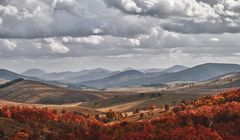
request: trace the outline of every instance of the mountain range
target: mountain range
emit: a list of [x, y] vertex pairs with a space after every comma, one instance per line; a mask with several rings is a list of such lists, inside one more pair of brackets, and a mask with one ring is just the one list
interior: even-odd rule
[[84, 70], [76, 72], [66, 71], [68, 72], [60, 72], [48, 73], [40, 69], [31, 69], [26, 71], [21, 74], [18, 74], [4, 69], [0, 69], [0, 79], [4, 80], [8, 80], [8, 81], [21, 78], [28, 80], [40, 81], [47, 83], [53, 83], [56, 85], [66, 84], [66, 86], [73, 87], [89, 87], [101, 89], [116, 87], [125, 87], [143, 85], [158, 85], [165, 84], [171, 82], [175, 82], [202, 81], [206, 80], [222, 75], [229, 73], [236, 72], [240, 72], [240, 65], [236, 64], [212, 63], [206, 63], [189, 68], [181, 65], [176, 65], [172, 67], [165, 69], [150, 72], [152, 69], [138, 70], [131, 70], [133, 69], [122, 71], [112, 71], [100, 68], [96, 69], [88, 70]]
[[36, 77], [43, 80], [50, 81], [57, 81], [67, 83], [74, 83], [86, 81], [99, 79], [107, 77], [115, 74], [119, 72], [115, 71], [110, 71], [105, 69], [97, 68], [99, 69], [85, 70], [84, 70], [76, 72], [67, 71], [65, 72], [56, 72], [48, 73], [42, 70], [38, 69], [31, 69], [26, 71], [22, 73], [22, 75]]
[[[201, 81], [207, 80], [221, 75], [233, 72], [239, 72], [240, 70], [240, 65], [236, 64], [229, 64], [209, 63], [205, 63], [207, 64], [198, 65], [181, 71], [169, 73], [164, 72], [154, 73], [150, 73], [143, 74], [145, 73], [137, 74], [136, 70], [135, 72], [138, 76], [132, 76], [132, 71], [130, 71], [124, 72], [124, 77], [130, 77], [128, 78], [123, 78], [118, 76], [116, 80], [115, 75], [102, 79], [79, 83], [85, 85], [92, 87], [101, 88], [106, 88], [124, 86], [148, 85], [157, 84], [162, 84], [170, 82], [174, 82]], [[121, 76], [121, 73], [117, 74]]]
[[22, 75], [32, 77], [37, 77], [41, 76], [45, 74], [46, 74], [48, 73], [43, 70], [34, 68], [35, 69], [31, 69], [24, 71], [26, 72], [21, 73]]
[[37, 78], [26, 76], [19, 74], [16, 73], [5, 69], [0, 69], [0, 79], [7, 81], [9, 81], [21, 78], [32, 80], [37, 80]]

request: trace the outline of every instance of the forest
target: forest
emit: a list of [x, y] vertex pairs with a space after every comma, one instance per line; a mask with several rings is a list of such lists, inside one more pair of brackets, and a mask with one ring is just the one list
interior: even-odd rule
[[[126, 121], [128, 116], [122, 116], [127, 118], [123, 121], [119, 120], [114, 115], [118, 114], [111, 110], [104, 116], [100, 116], [77, 114], [76, 112], [58, 111], [46, 108], [35, 108], [16, 106], [5, 106], [0, 109], [0, 117], [12, 119], [22, 125], [24, 129], [17, 131], [13, 137], [6, 138], [3, 133], [1, 139], [18, 140], [35, 140], [39, 139], [46, 140], [160, 140], [236, 140], [240, 140], [240, 89], [234, 89], [211, 96], [207, 96], [191, 101], [183, 101], [175, 107], [164, 106], [164, 110], [157, 118], [146, 120], [139, 119], [138, 121]], [[135, 113], [141, 116], [146, 115], [139, 112]]]

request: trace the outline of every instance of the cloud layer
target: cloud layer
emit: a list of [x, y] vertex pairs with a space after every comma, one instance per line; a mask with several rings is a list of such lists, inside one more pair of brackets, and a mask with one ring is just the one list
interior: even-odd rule
[[130, 14], [142, 16], [149, 16], [162, 19], [164, 21], [162, 25], [163, 29], [175, 32], [186, 33], [194, 33], [192, 34], [203, 33], [236, 33], [240, 32], [240, 0], [210, 0], [212, 1], [204, 0], [105, 0], [105, 3], [110, 7], [118, 9], [123, 12]]
[[15, 0], [0, 0], [0, 62], [3, 67], [7, 67], [19, 69], [24, 69], [32, 67], [44, 67], [49, 70], [53, 65], [56, 70], [92, 68], [95, 67], [104, 67], [114, 69], [120, 69], [123, 67], [164, 67], [177, 64], [193, 65], [204, 62], [225, 62], [240, 63], [239, 56], [240, 48], [238, 41], [240, 37], [240, 0], [131, 0], [27, 0], [23, 1]]

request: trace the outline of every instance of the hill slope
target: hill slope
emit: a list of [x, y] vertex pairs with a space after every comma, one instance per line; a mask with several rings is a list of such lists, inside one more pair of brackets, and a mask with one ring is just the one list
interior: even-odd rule
[[16, 79], [24, 78], [25, 79], [35, 79], [30, 77], [29, 77], [18, 74], [8, 70], [4, 69], [0, 69], [0, 79], [1, 79], [9, 81]]
[[3, 99], [13, 101], [29, 103], [40, 103], [55, 104], [59, 104], [76, 102], [80, 102], [98, 100], [103, 98], [102, 96], [97, 94], [97, 92], [87, 91], [73, 90], [55, 86], [47, 84], [34, 81], [23, 80], [7, 87], [0, 89], [0, 98]]
[[213, 96], [208, 96], [189, 102], [190, 101], [185, 101], [173, 108], [165, 104], [163, 108], [154, 108], [154, 106], [148, 109], [138, 111], [131, 115], [124, 115], [110, 110], [106, 115], [102, 117], [98, 115], [94, 117], [89, 115], [85, 116], [77, 114], [63, 112], [59, 113], [52, 109], [23, 107], [8, 107], [6, 106], [0, 109], [0, 117], [10, 118], [15, 121], [3, 120], [5, 126], [9, 126], [9, 124], [13, 124], [13, 130], [17, 126], [16, 122], [26, 127], [27, 129], [20, 131], [16, 135], [7, 137], [10, 139], [54, 139], [64, 140], [69, 139], [73, 140], [78, 139], [91, 140], [95, 139], [104, 140], [154, 140], [193, 140], [197, 139], [202, 140], [239, 140], [240, 138], [239, 128], [240, 114], [240, 104], [239, 100], [240, 96], [240, 90], [236, 89]]

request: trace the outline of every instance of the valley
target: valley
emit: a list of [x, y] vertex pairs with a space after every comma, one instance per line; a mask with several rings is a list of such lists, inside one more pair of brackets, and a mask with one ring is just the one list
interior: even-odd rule
[[[172, 110], [183, 104], [193, 103], [198, 99], [210, 97], [226, 91], [234, 91], [240, 89], [240, 66], [231, 64], [205, 64], [189, 68], [179, 66], [156, 72], [146, 72], [135, 70], [128, 70], [120, 72], [106, 71], [102, 69], [86, 70], [79, 72], [47, 73], [37, 69], [33, 69], [24, 73], [26, 76], [6, 70], [0, 70], [0, 77], [1, 81], [0, 90], [0, 108], [14, 108], [17, 112], [19, 107], [28, 112], [35, 109], [43, 112], [56, 114], [60, 113], [59, 118], [63, 117], [62, 111], [68, 115], [73, 115], [76, 117], [94, 118], [106, 125], [116, 125], [125, 122], [139, 122], [153, 120], [166, 113], [166, 110]], [[0, 125], [9, 124], [13, 131], [17, 132], [22, 130], [25, 126], [16, 121], [8, 118], [2, 118], [0, 115]], [[0, 131], [6, 136], [10, 137], [15, 134], [10, 132], [10, 128], [0, 126]], [[85, 77], [90, 74], [97, 75], [95, 80], [85, 81], [79, 77]], [[74, 82], [69, 82], [62, 77], [74, 78], [74, 74], [76, 79], [81, 79]], [[47, 76], [50, 79], [40, 79], [43, 75]], [[84, 80], [90, 80], [88, 78]]]

